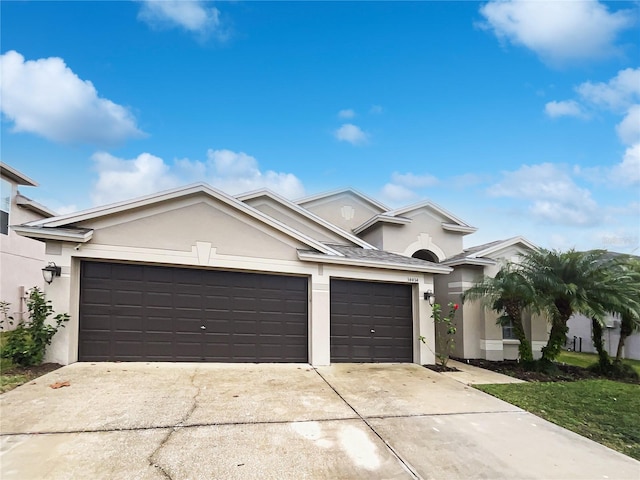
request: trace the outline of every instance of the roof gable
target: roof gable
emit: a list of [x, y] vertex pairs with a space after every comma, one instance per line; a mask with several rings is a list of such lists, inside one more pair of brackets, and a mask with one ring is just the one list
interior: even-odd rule
[[0, 175], [6, 178], [12, 182], [18, 185], [29, 186], [38, 186], [38, 183], [22, 173], [16, 169], [10, 166], [3, 162], [0, 162]]
[[273, 201], [300, 216], [317, 227], [328, 230], [339, 237], [351, 243], [366, 249], [375, 249], [375, 247], [356, 236], [344, 230], [295, 203], [290, 201], [268, 189], [262, 189], [235, 196], [239, 201], [253, 205], [252, 201], [263, 198]]
[[62, 227], [68, 227], [82, 222], [86, 224], [89, 220], [94, 220], [129, 211], [165, 202], [169, 202], [192, 195], [202, 194], [222, 202], [230, 207], [288, 235], [308, 246], [323, 253], [335, 255], [342, 255], [331, 248], [276, 220], [231, 196], [204, 183], [194, 184], [104, 206], [73, 213], [27, 223], [23, 226], [14, 227], [15, 232], [30, 236], [37, 236], [37, 230], [48, 231]]
[[436, 214], [443, 218], [442, 227], [446, 230], [455, 231], [463, 233], [473, 233], [478, 229], [470, 225], [440, 206], [428, 200], [422, 202], [397, 209], [385, 212], [385, 215], [390, 216], [405, 216], [410, 213], [420, 210], [427, 210]]
[[352, 188], [343, 188], [314, 195], [295, 200], [295, 203], [303, 206], [307, 204], [321, 200], [329, 199], [329, 198], [341, 195], [345, 195], [353, 197], [363, 202], [368, 204], [380, 213], [383, 213], [388, 210], [388, 207], [374, 199]]

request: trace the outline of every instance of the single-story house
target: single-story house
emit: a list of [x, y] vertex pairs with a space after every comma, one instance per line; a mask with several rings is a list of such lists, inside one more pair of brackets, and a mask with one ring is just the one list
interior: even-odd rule
[[[581, 352], [596, 353], [592, 338], [592, 322], [590, 318], [580, 314], [574, 314], [567, 323], [569, 328], [566, 347], [571, 350]], [[616, 356], [620, 335], [620, 317], [617, 315], [607, 315], [604, 320], [603, 338], [604, 346], [608, 353], [612, 356]], [[622, 358], [626, 358], [640, 360], [640, 332], [636, 332], [626, 338], [622, 353]]]
[[[17, 322], [25, 317], [26, 308], [25, 297], [27, 291], [33, 287], [43, 288], [43, 278], [41, 270], [45, 259], [45, 247], [42, 242], [20, 236], [8, 227], [13, 224], [19, 224], [51, 217], [55, 215], [51, 210], [25, 196], [19, 191], [19, 187], [38, 187], [37, 182], [8, 164], [0, 162], [0, 190], [1, 194], [0, 209], [0, 301], [9, 303], [6, 315], [13, 317]], [[9, 328], [8, 324], [3, 328]]]
[[[399, 362], [434, 363], [435, 335], [429, 300], [435, 290], [436, 301], [457, 300], [463, 288], [498, 265], [498, 261], [532, 245], [519, 237], [473, 252], [463, 249], [463, 237], [476, 229], [430, 201], [395, 210], [353, 189], [337, 190], [292, 202], [266, 189], [233, 197], [202, 183], [122, 202], [14, 226], [15, 233], [46, 242], [46, 262], [54, 262], [62, 271], [45, 289], [57, 312], [69, 312], [71, 322], [56, 335], [47, 359], [65, 364], [77, 361], [169, 361], [308, 362], [316, 366], [337, 362]], [[512, 340], [503, 338], [503, 330], [479, 306], [465, 305], [461, 321], [459, 355], [471, 358], [510, 358]], [[542, 330], [531, 325], [530, 331], [534, 341], [542, 341]]]

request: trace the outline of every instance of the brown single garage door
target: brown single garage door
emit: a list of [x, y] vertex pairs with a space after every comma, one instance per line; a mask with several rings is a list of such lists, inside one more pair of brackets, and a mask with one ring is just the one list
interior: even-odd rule
[[307, 307], [308, 290], [306, 278], [223, 271], [95, 262], [81, 262], [79, 361], [165, 361], [226, 362], [308, 362]]
[[331, 315], [331, 362], [413, 362], [413, 343], [412, 285], [394, 284], [332, 279], [330, 283]]

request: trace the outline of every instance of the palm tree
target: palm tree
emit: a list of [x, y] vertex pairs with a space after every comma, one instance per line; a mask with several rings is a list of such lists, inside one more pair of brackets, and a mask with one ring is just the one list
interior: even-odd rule
[[534, 305], [535, 298], [534, 291], [524, 277], [512, 263], [506, 263], [493, 278], [485, 276], [482, 280], [463, 293], [463, 301], [482, 299], [486, 306], [502, 315], [500, 321], [505, 318], [512, 322], [516, 336], [520, 343], [519, 348], [520, 359], [524, 362], [533, 362], [531, 342], [526, 336], [522, 318], [523, 312]]
[[617, 267], [613, 256], [604, 250], [581, 252], [572, 249], [565, 252], [541, 249], [522, 255], [521, 271], [536, 293], [542, 309], [547, 313], [551, 323], [551, 333], [547, 344], [542, 350], [542, 359], [548, 361], [554, 361], [565, 342], [568, 329], [567, 322], [574, 313], [580, 313], [600, 323], [607, 312], [619, 312], [626, 306], [629, 298], [626, 289], [620, 281], [621, 270]]
[[620, 335], [614, 362], [620, 365], [622, 358], [622, 352], [627, 338], [636, 331], [640, 331], [640, 259], [637, 257], [628, 256], [618, 257], [619, 264], [625, 272], [624, 278], [628, 281], [624, 282], [629, 298], [625, 308], [618, 312], [621, 318]]

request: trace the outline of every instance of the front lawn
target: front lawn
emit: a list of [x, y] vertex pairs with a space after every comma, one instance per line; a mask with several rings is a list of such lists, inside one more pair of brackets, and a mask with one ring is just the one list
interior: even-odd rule
[[640, 386], [608, 380], [581, 380], [572, 382], [537, 382], [517, 384], [477, 385], [476, 388], [515, 405], [556, 424], [636, 459], [640, 461]]
[[[586, 368], [598, 362], [598, 358], [596, 354], [579, 352], [562, 351], [556, 359], [557, 362]], [[629, 365], [640, 374], [640, 360], [628, 359], [623, 359], [622, 362]]]

